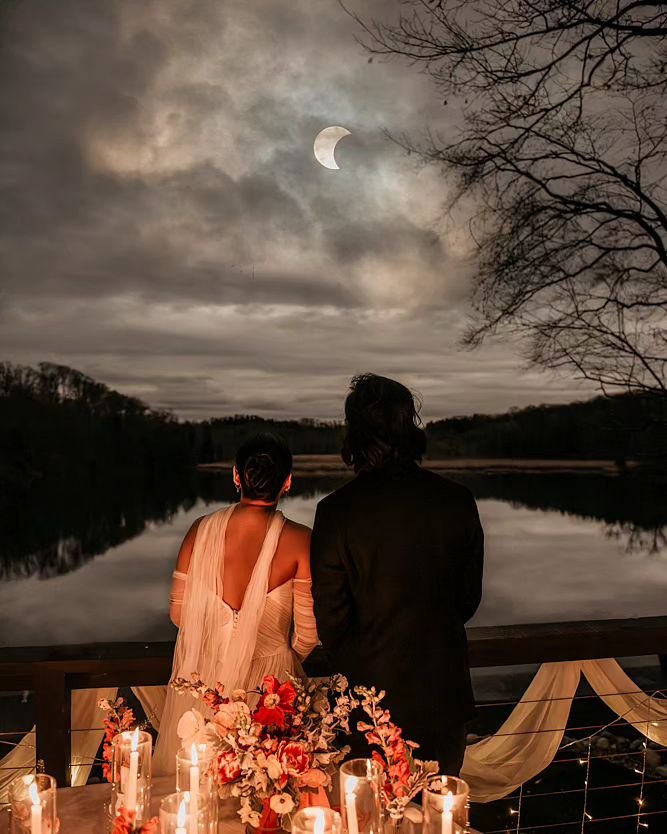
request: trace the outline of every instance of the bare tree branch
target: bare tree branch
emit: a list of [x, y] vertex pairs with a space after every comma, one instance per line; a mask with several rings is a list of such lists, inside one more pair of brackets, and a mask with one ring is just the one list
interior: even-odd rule
[[392, 136], [405, 149], [438, 166], [456, 183], [455, 200], [471, 195], [479, 208], [470, 225], [479, 258], [473, 293], [475, 317], [463, 343], [474, 347], [491, 333], [506, 332], [523, 338], [529, 360], [542, 367], [571, 370], [607, 390], [618, 388], [667, 394], [667, 4], [637, 0], [468, 0], [405, 0], [393, 24], [354, 16], [360, 28], [360, 41], [371, 54], [404, 59], [430, 76], [447, 109], [450, 97], [461, 107], [464, 123], [427, 131], [423, 138]]

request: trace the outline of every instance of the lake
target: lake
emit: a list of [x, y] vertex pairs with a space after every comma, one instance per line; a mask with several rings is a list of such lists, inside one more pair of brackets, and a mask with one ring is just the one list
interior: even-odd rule
[[[161, 640], [173, 638], [175, 631], [167, 617], [170, 577], [182, 537], [194, 519], [234, 499], [226, 476], [208, 474], [185, 484], [158, 486], [147, 496], [108, 487], [91, 495], [42, 495], [2, 520], [0, 575], [0, 646], [46, 645], [91, 642]], [[619, 477], [590, 474], [573, 474], [509, 475], [457, 474], [456, 479], [467, 484], [476, 496], [486, 536], [485, 597], [472, 625], [487, 625], [665, 615], [667, 595], [667, 505], [661, 485], [638, 475]], [[340, 479], [302, 479], [280, 506], [288, 517], [311, 526], [317, 501], [341, 483]]]

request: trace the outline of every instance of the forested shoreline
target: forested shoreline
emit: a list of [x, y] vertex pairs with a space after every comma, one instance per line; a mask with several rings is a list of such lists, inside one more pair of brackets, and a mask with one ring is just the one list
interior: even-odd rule
[[[85, 487], [132, 484], [132, 489], [153, 488], [202, 463], [231, 459], [241, 440], [256, 431], [274, 431], [285, 437], [295, 454], [336, 454], [340, 448], [343, 428], [339, 423], [308, 420], [277, 420], [249, 415], [235, 415], [201, 421], [186, 421], [118, 392], [69, 367], [48, 363], [30, 367], [0, 363], [0, 485], [5, 496], [22, 493], [46, 482], [76, 492]], [[667, 397], [625, 394], [560, 405], [544, 405], [512, 410], [504, 414], [454, 417], [426, 423], [429, 458], [509, 458], [636, 460], [661, 462], [667, 448]]]

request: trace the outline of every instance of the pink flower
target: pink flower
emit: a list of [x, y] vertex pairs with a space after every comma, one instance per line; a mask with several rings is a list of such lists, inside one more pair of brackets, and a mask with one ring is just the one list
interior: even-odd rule
[[327, 777], [325, 773], [318, 768], [311, 768], [311, 769], [302, 774], [299, 783], [305, 787], [316, 788], [324, 787], [327, 783]]
[[278, 750], [278, 757], [281, 763], [283, 770], [290, 776], [299, 776], [307, 771], [310, 765], [311, 759], [303, 744], [295, 741], [282, 743]]
[[250, 720], [250, 711], [246, 703], [239, 701], [226, 703], [221, 705], [213, 720], [217, 728], [223, 731], [223, 735], [228, 731], [233, 731], [241, 723], [245, 725], [249, 724]]
[[241, 773], [241, 768], [236, 753], [229, 751], [220, 755], [218, 761], [219, 773], [220, 779], [223, 784], [227, 784], [238, 779]]

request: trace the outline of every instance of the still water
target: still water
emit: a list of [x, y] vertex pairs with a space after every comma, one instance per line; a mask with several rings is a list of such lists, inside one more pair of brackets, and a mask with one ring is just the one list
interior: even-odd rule
[[[593, 475], [469, 475], [456, 478], [467, 483], [476, 495], [486, 535], [485, 597], [472, 625], [487, 625], [661, 615], [667, 611], [667, 505], [655, 483]], [[170, 578], [181, 539], [194, 519], [232, 500], [226, 479], [213, 483], [198, 484], [186, 494], [144, 505], [134, 500], [108, 507], [87, 507], [65, 524], [53, 504], [14, 520], [14, 536], [5, 538], [0, 567], [0, 646], [46, 645], [106, 641], [168, 640], [175, 633], [166, 615]], [[292, 519], [311, 526], [317, 501], [340, 483], [325, 479], [305, 482], [282, 503], [282, 510]]]

